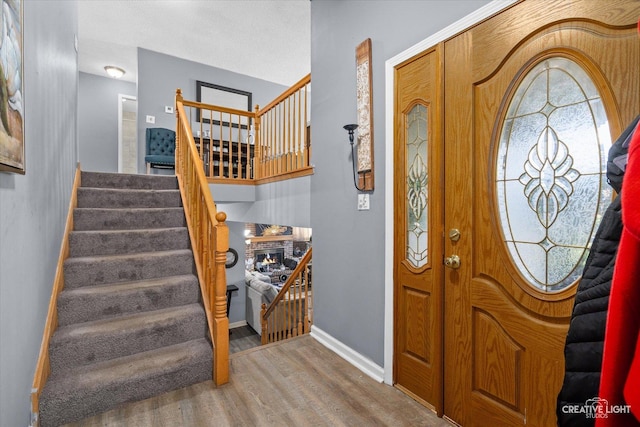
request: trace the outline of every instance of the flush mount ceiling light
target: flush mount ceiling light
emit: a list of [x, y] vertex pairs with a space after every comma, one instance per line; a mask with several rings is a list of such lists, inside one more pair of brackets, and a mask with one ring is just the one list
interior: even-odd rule
[[125, 73], [125, 71], [121, 68], [114, 66], [105, 66], [104, 68], [107, 74], [111, 77], [118, 79], [122, 77]]

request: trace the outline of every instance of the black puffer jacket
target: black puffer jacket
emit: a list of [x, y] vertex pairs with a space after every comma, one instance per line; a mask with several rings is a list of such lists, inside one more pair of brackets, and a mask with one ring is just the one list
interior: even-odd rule
[[[587, 400], [598, 396], [608, 303], [616, 256], [622, 230], [620, 195], [618, 195], [605, 212], [596, 234], [578, 287], [564, 351], [565, 357], [565, 373], [564, 382], [557, 400], [558, 427], [594, 426], [595, 420], [586, 418], [584, 413], [569, 413], [567, 404], [584, 406]], [[611, 147], [608, 158], [607, 175], [610, 185], [620, 194], [629, 141], [640, 118], [639, 115]]]

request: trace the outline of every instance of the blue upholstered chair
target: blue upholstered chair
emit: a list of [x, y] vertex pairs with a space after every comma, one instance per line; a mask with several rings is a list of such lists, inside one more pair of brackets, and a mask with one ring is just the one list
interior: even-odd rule
[[175, 169], [175, 131], [164, 128], [146, 128], [146, 149], [145, 162], [147, 166], [147, 175], [152, 167], [154, 168]]

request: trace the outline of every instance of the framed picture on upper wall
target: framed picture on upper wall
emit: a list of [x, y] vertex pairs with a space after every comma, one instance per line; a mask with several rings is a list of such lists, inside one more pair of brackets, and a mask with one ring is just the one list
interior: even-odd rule
[[0, 171], [6, 171], [25, 174], [24, 124], [23, 83], [23, 7], [22, 0], [2, 0], [2, 31], [0, 35]]
[[[204, 82], [200, 81], [196, 81], [196, 101], [206, 104], [246, 111], [251, 111], [252, 93], [240, 90]], [[197, 108], [197, 114], [196, 121], [203, 123], [212, 123], [217, 126], [229, 126], [232, 121], [229, 113], [222, 113], [218, 116], [208, 117], [200, 117], [201, 110]], [[249, 124], [248, 118], [243, 117], [240, 125], [243, 129], [247, 129]], [[238, 122], [233, 121], [232, 126], [238, 128]]]

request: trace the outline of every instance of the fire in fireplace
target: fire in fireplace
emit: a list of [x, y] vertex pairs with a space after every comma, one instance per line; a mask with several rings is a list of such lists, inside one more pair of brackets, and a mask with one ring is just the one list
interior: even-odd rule
[[277, 269], [280, 269], [284, 261], [284, 248], [272, 248], [270, 249], [262, 249], [254, 251], [255, 263], [255, 269], [263, 271], [269, 271]]

